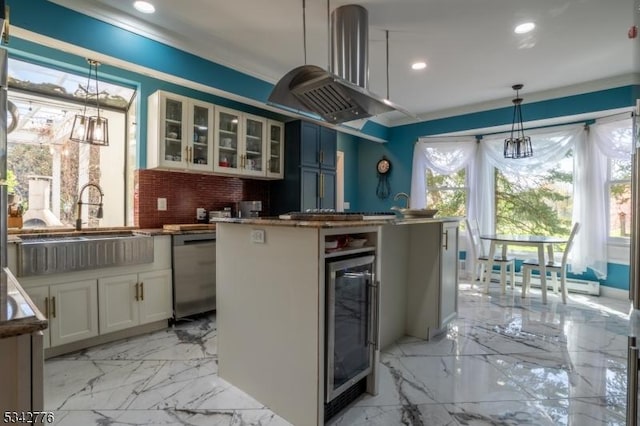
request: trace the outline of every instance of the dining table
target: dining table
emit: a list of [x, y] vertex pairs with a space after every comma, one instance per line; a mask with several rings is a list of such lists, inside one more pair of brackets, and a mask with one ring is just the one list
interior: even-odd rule
[[[490, 241], [487, 270], [492, 271], [494, 257], [496, 253], [496, 247], [500, 244], [502, 252], [502, 257], [506, 258], [509, 246], [521, 246], [536, 247], [540, 274], [540, 283], [546, 290], [546, 273], [545, 246], [547, 252], [548, 262], [552, 263], [554, 259], [553, 245], [558, 244], [566, 244], [569, 237], [559, 236], [529, 235], [486, 234], [480, 236], [481, 239]], [[546, 305], [546, 291], [542, 291], [542, 301]], [[490, 271], [487, 275], [491, 277]]]

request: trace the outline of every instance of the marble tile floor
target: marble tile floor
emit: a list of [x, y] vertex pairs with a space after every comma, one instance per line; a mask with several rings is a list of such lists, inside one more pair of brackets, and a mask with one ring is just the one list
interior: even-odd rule
[[[567, 306], [561, 304], [559, 296], [549, 294], [549, 305], [541, 305], [539, 292], [534, 289], [529, 297], [522, 299], [518, 290], [501, 295], [497, 285], [488, 295], [461, 283], [459, 301], [459, 318], [450, 325], [447, 332], [428, 342], [407, 336], [381, 353], [380, 393], [376, 396], [366, 395], [329, 422], [331, 426], [362, 425], [394, 426], [485, 425], [625, 425], [626, 353], [629, 303], [624, 300], [570, 294]], [[45, 409], [55, 411], [55, 423], [61, 425], [236, 425], [280, 426], [290, 424], [262, 404], [217, 376], [217, 347], [215, 315], [207, 315], [162, 331], [96, 347], [48, 360], [45, 364]]]

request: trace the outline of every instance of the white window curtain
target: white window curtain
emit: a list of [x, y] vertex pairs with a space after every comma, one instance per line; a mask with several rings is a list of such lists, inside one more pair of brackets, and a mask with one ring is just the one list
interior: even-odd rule
[[[600, 280], [606, 278], [607, 270], [607, 225], [605, 187], [607, 176], [607, 157], [615, 159], [630, 159], [633, 147], [631, 133], [632, 121], [628, 114], [623, 120], [619, 117], [599, 120], [589, 127], [588, 138], [588, 143], [579, 145], [576, 150], [574, 178], [574, 187], [576, 191], [574, 198], [575, 207], [573, 211], [573, 220], [582, 223], [582, 230], [578, 233], [572, 253], [572, 272], [579, 272], [584, 271], [588, 265]], [[625, 134], [624, 129], [630, 129]]]
[[[534, 153], [532, 157], [521, 159], [503, 159], [503, 143], [505, 135], [483, 139], [481, 145], [482, 155], [487, 159], [488, 167], [483, 168], [482, 173], [489, 173], [493, 176], [493, 167], [519, 175], [549, 170], [573, 148], [574, 152], [574, 173], [572, 222], [581, 222], [581, 230], [577, 235], [569, 260], [572, 273], [584, 273], [587, 267], [591, 268], [599, 279], [606, 279], [606, 224], [604, 190], [604, 179], [606, 179], [606, 159], [597, 153], [595, 144], [587, 139], [583, 125], [572, 125], [528, 131], [527, 135], [531, 137]], [[480, 215], [479, 221], [486, 232], [493, 232], [493, 205], [495, 197], [493, 181], [486, 175], [484, 179], [486, 186], [481, 188], [482, 198], [481, 212], [486, 208], [492, 215]]]
[[[411, 208], [421, 209], [426, 207], [427, 192], [426, 183], [426, 169], [442, 174], [453, 174], [471, 164], [475, 158], [477, 149], [477, 143], [474, 137], [466, 137], [438, 137], [420, 138], [414, 147], [410, 202]], [[474, 179], [468, 179], [471, 173], [467, 173], [467, 182], [473, 185]], [[474, 194], [474, 188], [470, 187], [470, 192]]]
[[554, 167], [558, 160], [564, 158], [569, 150], [573, 148], [576, 140], [584, 134], [583, 127], [573, 125], [531, 130], [526, 132], [527, 136], [531, 137], [534, 156], [520, 159], [504, 158], [504, 139], [510, 136], [508, 132], [500, 134], [485, 136], [480, 143], [480, 155], [482, 162], [479, 167], [480, 195], [478, 214], [477, 218], [482, 233], [495, 233], [495, 195], [494, 168], [513, 174], [521, 176], [545, 171]]

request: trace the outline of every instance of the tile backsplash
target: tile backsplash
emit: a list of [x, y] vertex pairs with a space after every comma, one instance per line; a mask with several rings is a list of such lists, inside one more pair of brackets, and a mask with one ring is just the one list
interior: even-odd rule
[[[134, 208], [135, 225], [141, 228], [158, 228], [165, 224], [196, 223], [196, 209], [202, 207], [208, 210], [221, 210], [225, 207], [232, 207], [235, 214], [235, 203], [244, 200], [260, 200], [263, 204], [264, 216], [269, 213], [269, 181], [210, 175], [145, 169], [135, 171]], [[157, 198], [167, 198], [167, 211], [161, 211], [157, 210]]]

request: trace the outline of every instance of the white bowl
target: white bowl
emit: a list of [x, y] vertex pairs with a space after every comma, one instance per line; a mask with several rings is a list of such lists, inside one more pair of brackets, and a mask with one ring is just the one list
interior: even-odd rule
[[325, 249], [334, 249], [338, 247], [338, 241], [336, 240], [332, 240], [334, 241], [325, 241]]
[[362, 247], [366, 244], [367, 240], [368, 239], [351, 239], [348, 244], [350, 248], [351, 247], [354, 248], [358, 248]]

